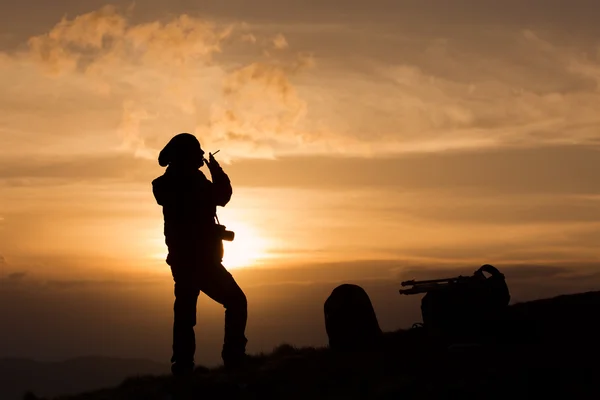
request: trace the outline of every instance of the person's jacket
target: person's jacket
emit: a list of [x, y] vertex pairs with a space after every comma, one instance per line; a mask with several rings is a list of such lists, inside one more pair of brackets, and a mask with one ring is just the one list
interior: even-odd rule
[[215, 236], [215, 215], [217, 206], [224, 206], [229, 202], [232, 195], [232, 188], [228, 175], [217, 165], [211, 166], [212, 183], [200, 170], [194, 169], [179, 170], [176, 166], [169, 166], [163, 175], [152, 181], [153, 193], [158, 204], [163, 207], [165, 241], [169, 251], [169, 258], [167, 262], [175, 256], [187, 256], [222, 251], [222, 241]]

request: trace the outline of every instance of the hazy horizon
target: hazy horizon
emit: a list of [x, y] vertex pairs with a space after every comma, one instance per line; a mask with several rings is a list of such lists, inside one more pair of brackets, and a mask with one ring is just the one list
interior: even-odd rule
[[[233, 200], [219, 212], [220, 221], [236, 232], [236, 241], [226, 244], [225, 263], [247, 293], [249, 351], [269, 350], [282, 342], [304, 345], [325, 345], [322, 304], [335, 285], [348, 281], [364, 285], [372, 299], [384, 330], [409, 326], [419, 318], [418, 297], [399, 296], [397, 290], [402, 277], [468, 274], [486, 262], [506, 271], [515, 301], [600, 288], [598, 241], [600, 237], [600, 41], [594, 1], [405, 0], [278, 2], [272, 0], [203, 2], [149, 0], [142, 3], [60, 0], [49, 2], [37, 1], [0, 5], [0, 232], [0, 355], [55, 360], [90, 354], [169, 360], [173, 290], [165, 255], [162, 214], [153, 197], [150, 182], [164, 172], [155, 158], [162, 147], [178, 132], [196, 133], [206, 151], [214, 151], [233, 184]], [[201, 295], [197, 332], [199, 363], [218, 363], [224, 310]]]

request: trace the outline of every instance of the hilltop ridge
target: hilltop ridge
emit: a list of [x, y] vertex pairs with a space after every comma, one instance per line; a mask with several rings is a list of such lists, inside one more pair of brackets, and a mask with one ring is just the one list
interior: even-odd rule
[[[476, 399], [537, 398], [544, 397], [578, 399], [600, 398], [600, 389], [594, 381], [600, 371], [597, 365], [600, 346], [596, 341], [600, 331], [600, 291], [560, 296], [511, 305], [505, 331], [500, 333], [501, 339], [495, 346], [472, 347], [437, 347], [429, 342], [420, 328], [384, 333], [383, 351], [342, 354], [336, 354], [326, 348], [296, 348], [290, 345], [281, 345], [271, 355], [259, 354], [251, 357], [251, 364], [244, 372], [228, 373], [221, 368], [209, 369], [198, 367], [190, 380], [186, 382], [177, 381], [169, 375], [131, 377], [116, 387], [73, 396], [56, 397], [51, 400], [214, 399], [306, 399], [424, 399], [461, 398]], [[30, 394], [30, 400], [38, 398]]]
[[[22, 398], [24, 388], [40, 394], [48, 395], [67, 394], [74, 394], [94, 388], [110, 387], [122, 381], [124, 377], [134, 374], [161, 374], [169, 372], [169, 363], [160, 363], [150, 360], [92, 356], [85, 356], [59, 361], [37, 361], [29, 358], [13, 357], [0, 358], [0, 400], [18, 400]], [[67, 380], [66, 376], [72, 378]]]

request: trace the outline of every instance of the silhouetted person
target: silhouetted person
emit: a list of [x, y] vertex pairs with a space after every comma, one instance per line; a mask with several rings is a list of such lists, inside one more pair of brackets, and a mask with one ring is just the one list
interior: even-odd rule
[[[158, 204], [163, 207], [165, 240], [168, 250], [167, 264], [171, 267], [174, 283], [174, 310], [172, 372], [176, 375], [191, 373], [194, 369], [196, 309], [198, 296], [201, 291], [225, 307], [225, 331], [222, 358], [226, 368], [239, 366], [245, 359], [247, 308], [246, 296], [222, 264], [223, 244], [215, 220], [217, 206], [226, 206], [232, 195], [232, 188], [229, 178], [211, 154], [206, 161], [198, 139], [191, 134], [183, 133], [173, 137], [161, 152], [158, 159], [160, 165], [167, 168], [164, 174], [152, 182], [154, 196]], [[212, 182], [198, 169], [206, 163], [210, 171]]]

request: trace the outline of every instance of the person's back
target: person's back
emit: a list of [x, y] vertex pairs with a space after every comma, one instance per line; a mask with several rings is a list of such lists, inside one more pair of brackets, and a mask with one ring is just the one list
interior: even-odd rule
[[225, 342], [222, 355], [226, 365], [237, 364], [245, 355], [246, 339], [244, 335], [247, 315], [246, 297], [231, 275], [221, 264], [223, 253], [222, 239], [219, 235], [215, 221], [216, 206], [225, 206], [231, 198], [232, 190], [229, 178], [211, 155], [208, 165], [213, 181], [208, 180], [199, 169], [204, 163], [204, 152], [196, 138], [189, 134], [181, 134], [174, 137], [160, 153], [159, 164], [167, 167], [166, 172], [152, 182], [154, 196], [158, 204], [163, 207], [165, 242], [168, 248], [168, 256], [166, 262], [170, 265], [175, 283], [175, 292], [173, 346], [173, 372], [177, 374], [189, 372], [194, 366], [195, 338], [193, 328], [196, 322], [196, 303], [200, 291], [204, 291], [207, 295], [226, 307]]
[[214, 216], [216, 212], [216, 202], [211, 197], [212, 184], [201, 171], [193, 171], [179, 170], [175, 167], [168, 167], [165, 174], [153, 181], [153, 191], [158, 204], [162, 205], [165, 224], [165, 234], [167, 241], [174, 243], [184, 238], [193, 237], [202, 238], [214, 223]]

